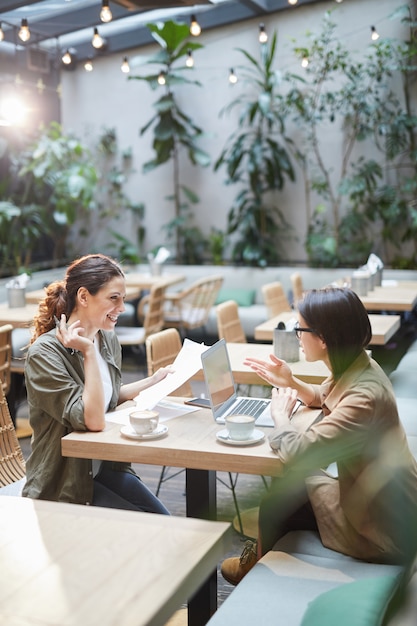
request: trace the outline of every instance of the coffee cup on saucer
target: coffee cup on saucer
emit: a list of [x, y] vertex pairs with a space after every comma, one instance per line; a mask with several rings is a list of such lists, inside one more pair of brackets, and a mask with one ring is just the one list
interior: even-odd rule
[[233, 414], [225, 417], [225, 423], [230, 439], [241, 441], [249, 440], [253, 437], [255, 428], [255, 419], [253, 416], [245, 415]]
[[129, 416], [130, 423], [136, 434], [141, 435], [145, 435], [153, 433], [157, 429], [159, 421], [159, 413], [155, 411], [147, 410], [137, 410], [130, 413]]

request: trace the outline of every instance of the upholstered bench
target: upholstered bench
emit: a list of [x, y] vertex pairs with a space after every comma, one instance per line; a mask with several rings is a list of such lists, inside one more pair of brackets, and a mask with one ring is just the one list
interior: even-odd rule
[[357, 560], [324, 547], [317, 533], [309, 531], [288, 532], [255, 566], [232, 592], [209, 621], [209, 626], [228, 626], [233, 623], [242, 626], [252, 626], [256, 624], [280, 624], [287, 626], [367, 626], [380, 624], [392, 597], [402, 581], [404, 571], [402, 567], [394, 565], [375, 564]]

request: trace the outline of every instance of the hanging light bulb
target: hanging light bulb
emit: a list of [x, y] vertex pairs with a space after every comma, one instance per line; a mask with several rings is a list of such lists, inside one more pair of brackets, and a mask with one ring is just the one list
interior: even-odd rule
[[109, 7], [109, 1], [107, 0], [102, 0], [102, 7], [100, 13], [100, 18], [102, 22], [107, 23], [111, 21], [113, 16], [111, 11]]
[[195, 14], [191, 15], [190, 30], [190, 34], [194, 36], [199, 36], [201, 33], [201, 27], [197, 21]]
[[229, 74], [229, 83], [234, 84], [236, 84], [238, 79], [234, 72], [233, 68], [231, 68]]
[[291, 5], [296, 5], [298, 1], [299, 0], [288, 0], [288, 3]]
[[161, 85], [165, 85], [166, 83], [166, 76], [164, 71], [161, 71], [157, 79], [158, 84]]
[[4, 40], [4, 32], [2, 28], [2, 24], [0, 21], [0, 42]]
[[125, 56], [123, 59], [123, 61], [121, 67], [121, 71], [126, 74], [130, 72], [130, 67], [128, 62], [128, 58]]
[[89, 72], [93, 71], [93, 63], [91, 58], [90, 58], [85, 61], [84, 66], [85, 71]]
[[309, 62], [309, 60], [307, 56], [305, 56], [302, 58], [301, 65], [304, 69], [305, 68], [308, 66]]
[[72, 61], [72, 57], [68, 48], [63, 55], [61, 61], [66, 65], [70, 65]]
[[262, 22], [259, 26], [259, 42], [263, 44], [264, 43], [266, 43], [268, 39], [268, 36], [265, 30], [265, 27], [263, 23]]
[[103, 47], [103, 40], [98, 31], [98, 28], [96, 27], [95, 26], [92, 40], [92, 44], [94, 48], [99, 49]]
[[24, 17], [21, 21], [21, 26], [18, 35], [21, 40], [21, 41], [26, 42], [30, 39], [30, 31], [28, 25], [28, 20]]
[[192, 51], [190, 48], [187, 52], [187, 57], [185, 62], [187, 67], [188, 67], [190, 68], [194, 66], [194, 60], [192, 55]]
[[341, 3], [344, 1], [342, 0], [336, 0], [337, 3]]
[[372, 41], [374, 41], [378, 40], [380, 36], [376, 30], [374, 26], [371, 26], [371, 37]]

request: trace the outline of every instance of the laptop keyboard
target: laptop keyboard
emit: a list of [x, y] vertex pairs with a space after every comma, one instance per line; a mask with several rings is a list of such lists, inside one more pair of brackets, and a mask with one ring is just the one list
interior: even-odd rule
[[239, 414], [250, 415], [256, 418], [260, 416], [263, 412], [268, 404], [268, 401], [264, 401], [255, 399], [241, 399], [238, 403], [233, 409], [233, 413]]

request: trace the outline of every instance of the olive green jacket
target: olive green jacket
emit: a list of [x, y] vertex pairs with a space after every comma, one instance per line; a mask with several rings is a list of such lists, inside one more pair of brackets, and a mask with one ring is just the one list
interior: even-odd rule
[[[92, 503], [93, 493], [92, 460], [63, 457], [61, 453], [61, 438], [74, 430], [85, 431], [84, 408], [82, 397], [84, 386], [84, 366], [82, 353], [65, 348], [58, 340], [54, 329], [38, 337], [29, 348], [25, 368], [25, 372], [30, 424], [33, 430], [32, 443], [32, 451], [27, 461], [27, 481], [22, 494], [32, 498], [87, 504]], [[115, 333], [100, 331], [101, 337], [100, 345], [103, 358], [108, 363], [113, 389], [109, 410], [114, 409], [117, 405], [121, 383], [121, 348]]]

